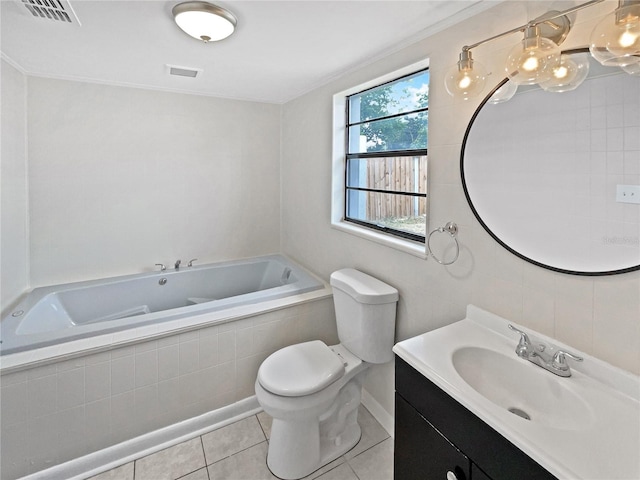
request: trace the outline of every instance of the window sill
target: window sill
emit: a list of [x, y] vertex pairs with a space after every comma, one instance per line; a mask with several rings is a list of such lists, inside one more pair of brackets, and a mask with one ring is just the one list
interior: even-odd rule
[[331, 223], [332, 228], [333, 228], [388, 247], [396, 249], [423, 259], [427, 259], [426, 246], [424, 244], [374, 231], [348, 222], [340, 221]]

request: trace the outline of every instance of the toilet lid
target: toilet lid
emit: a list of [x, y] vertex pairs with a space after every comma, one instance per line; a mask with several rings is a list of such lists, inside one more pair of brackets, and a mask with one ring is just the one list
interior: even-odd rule
[[258, 380], [262, 387], [274, 394], [291, 397], [308, 395], [321, 390], [343, 376], [345, 368], [342, 361], [326, 344], [319, 340], [315, 340], [286, 347], [270, 355], [260, 366], [258, 374]]

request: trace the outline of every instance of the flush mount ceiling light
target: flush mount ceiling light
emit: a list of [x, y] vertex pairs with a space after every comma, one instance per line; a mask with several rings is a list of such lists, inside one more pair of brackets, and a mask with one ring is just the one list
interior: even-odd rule
[[192, 37], [202, 41], [206, 43], [225, 39], [233, 33], [237, 24], [237, 20], [233, 14], [222, 8], [207, 2], [197, 1], [191, 1], [178, 4], [172, 10], [176, 24], [186, 33]]
[[[567, 58], [563, 64], [558, 46], [565, 40], [571, 29], [571, 22], [567, 15], [602, 2], [605, 0], [592, 0], [563, 11], [551, 11], [523, 25], [462, 48], [459, 61], [448, 73], [445, 78], [445, 86], [449, 94], [456, 98], [466, 100], [480, 94], [483, 90], [486, 75], [472, 59], [471, 54], [472, 49], [495, 39], [519, 32], [524, 33], [524, 39], [510, 51], [505, 68], [511, 84], [538, 84], [547, 91], [561, 92], [574, 89], [583, 81], [586, 68], [581, 60], [579, 66], [575, 61], [570, 63]], [[636, 70], [633, 65], [640, 64], [640, 0], [619, 0], [618, 8], [598, 24], [592, 33], [590, 51], [591, 55], [604, 65], [618, 66], [628, 73], [635, 74]], [[506, 101], [510, 96], [505, 93], [497, 97], [497, 101]], [[510, 86], [509, 94], [513, 92], [513, 86]]]

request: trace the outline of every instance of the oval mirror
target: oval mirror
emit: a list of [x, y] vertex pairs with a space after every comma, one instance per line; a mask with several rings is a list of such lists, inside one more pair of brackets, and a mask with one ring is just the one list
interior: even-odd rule
[[[516, 94], [507, 101], [492, 103], [493, 92], [484, 100], [472, 118], [465, 134], [461, 156], [461, 172], [464, 191], [473, 212], [486, 231], [507, 250], [527, 261], [551, 270], [578, 275], [606, 275], [640, 270], [640, 76], [627, 74], [618, 68], [602, 67], [581, 49], [565, 52], [571, 59], [589, 62], [589, 74], [584, 82], [573, 90], [560, 93], [545, 91], [537, 86], [520, 86]], [[506, 84], [506, 79], [494, 91]]]

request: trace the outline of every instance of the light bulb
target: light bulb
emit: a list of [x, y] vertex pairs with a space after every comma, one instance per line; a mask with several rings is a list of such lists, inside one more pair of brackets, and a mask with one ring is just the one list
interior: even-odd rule
[[512, 48], [508, 56], [505, 70], [511, 81], [517, 84], [536, 84], [551, 78], [553, 68], [558, 65], [560, 57], [560, 51], [558, 46], [552, 41], [546, 38], [540, 36], [538, 26], [527, 27], [523, 41], [519, 44]]
[[539, 59], [534, 56], [528, 56], [524, 61], [522, 64], [522, 67], [525, 71], [530, 72], [535, 71], [539, 66]]
[[467, 88], [471, 85], [472, 81], [467, 71], [460, 79], [458, 83], [458, 88], [462, 90]]
[[601, 21], [592, 32], [590, 44], [590, 52], [597, 61], [606, 66], [625, 66], [640, 62], [640, 3], [637, 2], [620, 7]]
[[579, 86], [587, 77], [589, 70], [589, 56], [585, 53], [577, 54], [562, 54], [560, 58], [560, 63], [552, 69], [552, 75], [548, 80], [544, 81], [539, 84], [542, 89], [546, 91], [559, 93], [573, 90]]
[[553, 73], [552, 74], [554, 79], [564, 79], [568, 76], [569, 72], [569, 70], [566, 66], [562, 65], [559, 66], [553, 69]]
[[455, 98], [466, 100], [479, 95], [484, 89], [486, 78], [486, 70], [481, 64], [473, 60], [470, 51], [465, 49], [461, 52], [459, 62], [448, 70], [445, 79], [445, 87], [448, 93]]

